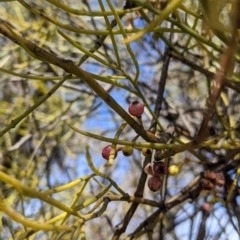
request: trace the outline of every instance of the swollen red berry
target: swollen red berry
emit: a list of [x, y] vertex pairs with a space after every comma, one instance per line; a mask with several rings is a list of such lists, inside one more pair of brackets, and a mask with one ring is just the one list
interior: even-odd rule
[[158, 178], [160, 177], [154, 176], [150, 178], [149, 178], [148, 182], [148, 186], [151, 191], [155, 192], [160, 190], [162, 186], [163, 185], [161, 180]]
[[167, 168], [166, 164], [163, 162], [155, 162], [153, 165], [153, 170], [154, 176], [155, 176], [159, 177], [164, 175], [167, 174], [168, 171]]
[[[111, 149], [111, 145], [107, 145], [109, 146], [104, 147], [102, 151], [102, 157], [107, 160], [109, 160], [110, 153]], [[114, 159], [116, 158], [117, 154], [117, 152], [115, 152]]]
[[141, 103], [137, 101], [134, 101], [130, 103], [128, 110], [131, 115], [137, 117], [141, 117], [141, 116], [144, 111], [144, 105]]

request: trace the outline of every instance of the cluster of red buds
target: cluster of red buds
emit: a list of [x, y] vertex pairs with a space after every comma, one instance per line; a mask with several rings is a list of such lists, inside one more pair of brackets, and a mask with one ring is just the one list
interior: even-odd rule
[[[134, 101], [129, 104], [128, 111], [132, 116], [137, 118], [140, 121], [142, 115], [144, 111], [144, 104], [143, 104], [138, 101]], [[117, 152], [121, 150], [122, 150], [123, 155], [129, 157], [127, 156], [131, 156], [133, 152], [133, 147], [129, 146], [125, 146], [121, 148], [116, 148], [115, 151], [113, 158], [114, 160], [117, 156]], [[107, 145], [107, 146], [103, 148], [102, 153], [102, 157], [107, 160], [109, 160], [110, 154], [110, 152], [112, 147], [111, 145]], [[142, 154], [146, 156], [147, 155], [151, 154], [151, 149], [147, 149], [143, 148], [142, 150]]]
[[148, 182], [148, 186], [151, 191], [155, 192], [160, 190], [163, 184], [161, 179], [160, 178], [168, 173], [168, 170], [166, 164], [163, 162], [159, 161], [154, 163], [152, 167], [151, 164], [148, 164], [144, 169], [146, 173], [152, 176], [152, 177], [149, 178]]
[[[150, 190], [154, 192], [159, 191], [162, 187], [163, 184], [161, 179], [160, 178], [168, 173], [168, 169], [166, 164], [163, 162], [159, 161], [152, 164], [154, 165], [148, 164], [144, 169], [147, 174], [151, 175], [151, 176], [148, 181], [148, 186]], [[140, 123], [141, 123], [141, 117], [144, 111], [144, 105], [138, 101], [132, 101], [129, 106], [128, 111], [132, 116], [137, 118]], [[133, 147], [129, 146], [125, 146], [121, 148], [116, 148], [115, 151], [113, 158], [115, 159], [117, 156], [117, 152], [121, 150], [124, 156], [128, 156], [132, 155], [133, 151]], [[104, 159], [109, 160], [110, 154], [112, 147], [111, 145], [107, 145], [102, 151], [102, 156]], [[142, 148], [141, 151], [144, 156], [148, 156], [152, 154], [152, 149], [146, 148]]]
[[204, 178], [202, 180], [201, 185], [202, 183], [202, 188], [205, 190], [211, 190], [216, 186], [223, 187], [225, 183], [225, 181], [222, 176], [221, 173], [216, 173], [212, 171], [207, 170], [207, 171], [204, 172]]

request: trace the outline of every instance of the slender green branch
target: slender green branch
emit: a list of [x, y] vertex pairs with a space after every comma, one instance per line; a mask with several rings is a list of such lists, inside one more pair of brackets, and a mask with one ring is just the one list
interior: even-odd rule
[[173, 0], [169, 2], [168, 3], [165, 9], [162, 11], [161, 12], [155, 20], [151, 23], [141, 32], [126, 40], [124, 41], [127, 42], [136, 41], [142, 37], [147, 33], [152, 31], [155, 27], [161, 24], [163, 20], [167, 18], [167, 16], [177, 8], [182, 2], [182, 0]]
[[[57, 56], [48, 52], [29, 41], [26, 40], [18, 34], [18, 39], [21, 39], [29, 50], [29, 51], [33, 52], [37, 59], [47, 62], [51, 63], [63, 69], [70, 74], [76, 75], [84, 81], [91, 88], [95, 91], [98, 96], [102, 98], [105, 103], [107, 104], [125, 120], [135, 131], [138, 134], [148, 141], [155, 141], [152, 136], [147, 133], [121, 106], [109, 95], [102, 86], [97, 83], [95, 79], [93, 79], [91, 75], [81, 69], [70, 60], [60, 58]], [[36, 104], [29, 109], [23, 114], [17, 118], [13, 120], [10, 125], [0, 132], [0, 136], [1, 136], [14, 127], [24, 118], [31, 112], [35, 109], [48, 98], [49, 98], [52, 93], [57, 90], [66, 79], [70, 75], [67, 75], [58, 83], [54, 86], [52, 91], [51, 91], [46, 95]], [[20, 44], [15, 37], [16, 34], [13, 35], [9, 28], [10, 27], [1, 21], [0, 24], [0, 33], [3, 34], [11, 40], [18, 44]]]
[[13, 178], [1, 171], [0, 172], [0, 180], [9, 184], [13, 186], [19, 193], [27, 196], [33, 198], [37, 198], [51, 205], [77, 217], [82, 218], [81, 214], [80, 214], [76, 212], [72, 209], [68, 207], [60, 202], [54, 199], [49, 197], [42, 193], [37, 191], [34, 189], [27, 186], [23, 184], [19, 181], [17, 179]]
[[64, 231], [62, 230], [72, 231], [73, 229], [73, 228], [66, 226], [55, 226], [48, 224], [44, 223], [40, 223], [33, 221], [29, 220], [22, 215], [18, 213], [14, 210], [6, 205], [1, 199], [0, 201], [0, 210], [10, 217], [13, 220], [25, 226], [33, 229], [36, 231], [42, 230], [45, 231]]
[[[114, 14], [110, 11], [96, 11], [88, 12], [84, 10], [80, 10], [72, 8], [56, 0], [47, 0], [48, 2], [61, 9], [62, 9], [67, 12], [70, 13], [81, 16], [101, 17], [110, 16]], [[141, 7], [135, 7], [135, 8], [120, 10], [116, 10], [119, 16], [120, 15], [121, 15], [137, 11], [141, 9]]]
[[89, 148], [90, 147], [86, 146], [86, 158], [88, 162], [88, 164], [92, 171], [97, 175], [103, 178], [108, 180], [116, 189], [117, 190], [124, 196], [128, 196], [129, 195], [125, 193], [111, 178], [107, 176], [103, 173], [98, 170], [93, 164], [92, 159], [89, 152]]

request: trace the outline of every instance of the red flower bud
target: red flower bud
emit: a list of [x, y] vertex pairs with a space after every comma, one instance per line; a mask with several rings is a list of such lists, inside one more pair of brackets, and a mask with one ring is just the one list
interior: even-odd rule
[[137, 117], [141, 117], [141, 116], [144, 111], [144, 105], [141, 103], [137, 101], [134, 101], [130, 103], [128, 110], [131, 115]]
[[[102, 151], [102, 157], [106, 159], [107, 160], [109, 160], [110, 153], [111, 149], [111, 145], [107, 145], [109, 146], [104, 147]], [[114, 160], [116, 158], [117, 154], [117, 152], [115, 152]]]

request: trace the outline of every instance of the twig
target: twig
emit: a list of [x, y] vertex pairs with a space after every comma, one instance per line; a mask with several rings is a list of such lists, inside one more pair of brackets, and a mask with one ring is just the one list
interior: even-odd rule
[[[133, 202], [129, 209], [125, 215], [125, 216], [121, 222], [121, 223], [116, 226], [116, 230], [112, 238], [112, 240], [116, 240], [119, 239], [120, 235], [125, 231], [129, 223], [139, 204], [140, 203], [134, 202]], [[142, 198], [145, 184], [147, 178], [147, 174], [142, 170], [137, 187], [137, 188], [134, 194], [135, 197]], [[150, 156], [146, 157], [144, 161], [143, 168], [144, 169], [146, 165], [150, 162], [151, 158]]]
[[[234, 54], [233, 54], [236, 46], [237, 28], [238, 22], [237, 13], [236, 11], [236, 16], [234, 16], [234, 22], [233, 31], [231, 37], [229, 41], [228, 46], [222, 55], [220, 61], [220, 68], [215, 75], [214, 80], [215, 81], [213, 85], [209, 96], [206, 102], [206, 108], [203, 114], [203, 119], [197, 136], [194, 140], [195, 144], [202, 142], [203, 139], [205, 139], [207, 130], [208, 130], [208, 123], [212, 118], [215, 112], [215, 105], [218, 98], [225, 83], [225, 76], [228, 72], [233, 60]], [[238, 0], [238, 5], [240, 4]], [[238, 8], [240, 6], [237, 6], [237, 10]]]
[[[214, 79], [215, 73], [207, 70], [208, 69], [202, 68], [204, 67], [199, 66], [193, 62], [189, 60], [183, 56], [176, 53], [172, 51], [170, 51], [169, 54], [171, 57], [178, 60], [184, 64], [185, 64], [195, 70], [199, 72], [212, 79]], [[229, 76], [224, 76], [225, 87], [226, 86], [230, 88], [239, 93], [240, 93], [240, 88], [238, 84], [231, 82], [231, 78], [227, 77]]]
[[11, 121], [11, 123], [0, 132], [0, 136], [4, 135], [7, 132], [12, 128], [13, 128], [23, 119], [49, 98], [64, 82], [71, 74], [75, 75], [82, 79], [98, 96], [102, 98], [102, 100], [123, 118], [135, 131], [138, 134], [146, 140], [151, 142], [155, 140], [121, 107], [109, 94], [90, 74], [84, 71], [78, 67], [79, 64], [75, 65], [73, 61], [68, 59], [63, 59], [55, 55], [50, 53], [39, 47], [35, 44], [27, 40], [21, 36], [13, 32], [13, 30], [4, 22], [0, 20], [0, 33], [22, 47], [34, 57], [42, 61], [50, 63], [55, 65], [65, 70], [69, 74], [60, 81], [44, 96], [34, 105], [27, 110], [17, 118]]
[[202, 211], [202, 217], [199, 229], [198, 230], [198, 234], [196, 240], [204, 240], [206, 235], [206, 222], [209, 215], [209, 213], [205, 211]]
[[[157, 99], [156, 99], [154, 112], [157, 117], [159, 117], [161, 109], [162, 109], [163, 94], [164, 92], [166, 81], [168, 73], [169, 64], [170, 60], [170, 57], [168, 48], [167, 48], [164, 54], [163, 59], [163, 64], [161, 72], [161, 75], [158, 87], [157, 95]], [[153, 118], [152, 123], [150, 129], [153, 129], [151, 130], [154, 134], [156, 131], [157, 123], [156, 123]]]
[[136, 202], [142, 204], [144, 204], [155, 207], [159, 207], [159, 203], [155, 201], [147, 199], [137, 197], [133, 196], [127, 196], [115, 195], [109, 194], [104, 197], [104, 198], [106, 197], [110, 199], [112, 201], [119, 201]]
[[[159, 209], [158, 209], [147, 218], [136, 228], [134, 232], [130, 234], [131, 238], [129, 239], [133, 239], [137, 233], [138, 233], [144, 228], [149, 230], [153, 229], [160, 219], [161, 217], [161, 213], [165, 214], [166, 212], [188, 199], [196, 199], [199, 195], [202, 189], [200, 182], [203, 175], [203, 172], [202, 172], [195, 178], [183, 189], [177, 194], [170, 199], [164, 204], [159, 204]], [[225, 171], [230, 171], [230, 170], [235, 168], [236, 166], [240, 164], [240, 158], [239, 160], [235, 160], [231, 163], [227, 165], [223, 162], [221, 160], [221, 162], [211, 166], [211, 171], [219, 172], [224, 170]], [[229, 157], [234, 157], [234, 155], [230, 154]]]
[[27, 141], [31, 138], [32, 138], [32, 134], [28, 134], [23, 137], [17, 142], [12, 146], [7, 149], [7, 152], [9, 152], [17, 150]]

